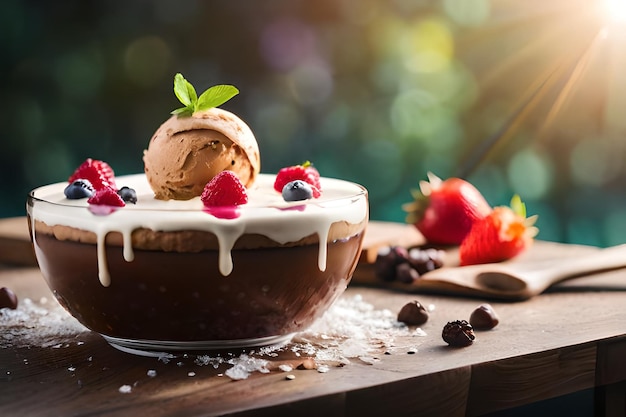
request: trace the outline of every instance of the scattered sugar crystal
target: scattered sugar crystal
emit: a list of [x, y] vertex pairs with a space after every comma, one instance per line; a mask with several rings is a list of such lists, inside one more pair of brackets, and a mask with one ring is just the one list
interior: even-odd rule
[[43, 297], [36, 302], [29, 298], [23, 299], [16, 310], [6, 309], [0, 309], [0, 323], [3, 335], [0, 341], [0, 347], [14, 347], [18, 348], [27, 347], [45, 347], [60, 348], [70, 346], [66, 342], [89, 331], [59, 305], [56, 301], [50, 302], [47, 298]]
[[157, 376], [157, 371], [153, 369], [151, 369], [147, 371], [147, 376], [152, 378]]
[[131, 393], [132, 389], [132, 386], [128, 385], [123, 385], [119, 387], [118, 391], [123, 394], [126, 394]]
[[363, 362], [369, 364], [373, 364], [378, 362], [381, 361], [377, 358], [369, 356], [362, 356], [358, 358]]
[[226, 370], [225, 374], [232, 379], [236, 380], [247, 379], [252, 372], [268, 373], [270, 371], [267, 367], [269, 361], [263, 359], [252, 357], [246, 354], [242, 354], [239, 358], [233, 358], [228, 361], [228, 363], [234, 366]]
[[370, 357], [374, 353], [379, 354], [394, 346], [396, 337], [406, 337], [411, 335], [411, 330], [404, 324], [397, 321], [397, 315], [387, 309], [377, 309], [371, 304], [366, 302], [360, 294], [350, 297], [340, 297], [330, 309], [307, 330], [296, 335], [293, 340], [294, 343], [308, 347], [307, 354], [322, 362], [338, 362], [344, 364], [349, 363], [348, 358]]
[[172, 359], [176, 357], [172, 354], [168, 353], [162, 353], [162, 354], [158, 356], [158, 360], [163, 363], [165, 364], [169, 363], [171, 359]]
[[325, 373], [329, 372], [330, 369], [329, 366], [325, 365], [320, 365], [317, 367], [317, 371], [320, 373]]
[[190, 377], [194, 377], [196, 374], [195, 372], [191, 371], [186, 374]]
[[[308, 329], [295, 335], [290, 344], [282, 347], [273, 346], [261, 348], [257, 351], [232, 357], [202, 355], [195, 357], [194, 363], [199, 366], [212, 366], [215, 370], [224, 365], [231, 366], [223, 373], [219, 373], [218, 377], [226, 375], [232, 379], [244, 379], [254, 372], [267, 373], [269, 362], [262, 358], [276, 358], [281, 351], [289, 350], [296, 357], [312, 358], [319, 373], [329, 372], [331, 366], [350, 365], [350, 358], [357, 358], [366, 363], [375, 363], [377, 355], [393, 350], [396, 345], [395, 341], [397, 337], [426, 336], [425, 332], [419, 328], [414, 330], [397, 321], [396, 314], [387, 309], [377, 309], [360, 295], [340, 297], [329, 310]], [[49, 300], [44, 297], [35, 302], [27, 298], [22, 301], [16, 310], [0, 309], [0, 324], [3, 329], [0, 336], [0, 348], [33, 346], [60, 349], [75, 344], [82, 345], [86, 342], [75, 340], [89, 331], [63, 309], [54, 299]], [[166, 364], [177, 357], [171, 354], [165, 353], [158, 357], [159, 361]], [[133, 389], [130, 385], [120, 386], [120, 392], [128, 393]], [[293, 368], [289, 365], [283, 364], [278, 367], [284, 372], [290, 372]], [[156, 370], [148, 370], [147, 375], [151, 377], [156, 376]], [[436, 306], [429, 304], [427, 309], [432, 312]], [[176, 364], [182, 366], [182, 361]]]
[[423, 337], [427, 336], [427, 334], [424, 330], [420, 328], [416, 328], [413, 332], [412, 335], [414, 336]]
[[277, 357], [278, 356], [278, 352], [277, 351], [282, 347], [280, 346], [269, 346], [265, 347], [260, 348], [258, 353], [261, 355], [273, 357]]
[[73, 372], [77, 369], [75, 368], [77, 367], [71, 366], [67, 368], [69, 372]]
[[346, 357], [351, 358], [362, 356], [363, 353], [371, 350], [371, 348], [368, 340], [360, 339], [349, 339], [344, 341], [339, 344], [339, 351]]
[[195, 364], [202, 366], [211, 365], [215, 369], [217, 369], [224, 361], [225, 360], [221, 357], [212, 357], [208, 355], [199, 355], [195, 360]]
[[250, 376], [250, 372], [239, 367], [235, 366], [232, 366], [234, 367], [228, 369], [225, 373], [225, 375], [234, 380], [241, 380], [246, 379]]
[[312, 344], [308, 342], [304, 343], [301, 342], [296, 345], [291, 346], [291, 351], [295, 353], [298, 358], [303, 353], [307, 355], [311, 355], [315, 354], [317, 350]]

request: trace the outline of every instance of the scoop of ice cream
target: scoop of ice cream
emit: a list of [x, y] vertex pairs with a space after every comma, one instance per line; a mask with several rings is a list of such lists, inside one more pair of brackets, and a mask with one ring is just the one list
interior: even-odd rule
[[246, 187], [251, 187], [260, 171], [260, 156], [257, 141], [247, 124], [234, 114], [219, 108], [212, 108], [186, 117], [173, 116], [160, 126], [151, 139], [148, 147], [143, 156], [146, 177], [157, 199], [166, 200], [170, 199], [185, 200], [201, 195], [205, 185], [218, 173], [227, 170], [235, 172]]

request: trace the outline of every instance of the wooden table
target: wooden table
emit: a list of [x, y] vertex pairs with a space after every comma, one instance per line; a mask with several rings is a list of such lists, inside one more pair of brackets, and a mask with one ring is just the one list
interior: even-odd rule
[[[276, 357], [269, 357], [268, 373], [254, 372], [245, 380], [233, 380], [224, 374], [229, 365], [223, 364], [217, 368], [195, 364], [193, 356], [174, 358], [167, 363], [156, 358], [135, 356], [115, 350], [98, 335], [89, 331], [55, 335], [55, 329], [30, 328], [16, 332], [18, 339], [6, 337], [10, 332], [0, 311], [0, 415], [41, 416], [117, 416], [302, 415], [344, 416], [389, 415], [477, 416], [575, 393], [591, 392], [593, 399], [588, 409], [609, 416], [626, 415], [626, 273], [625, 269], [569, 281], [527, 302], [491, 302], [502, 320], [494, 330], [477, 332], [477, 342], [466, 348], [450, 348], [441, 339], [441, 330], [447, 321], [466, 318], [477, 305], [487, 300], [431, 294], [414, 294], [362, 286], [351, 286], [343, 297], [359, 295], [378, 310], [397, 313], [404, 304], [414, 299], [433, 307], [422, 337], [408, 336], [398, 338], [389, 346], [364, 359], [352, 358], [342, 366], [331, 366], [328, 372], [296, 368], [306, 355], [296, 356], [288, 349], [281, 350]], [[4, 264], [0, 269], [0, 287], [9, 287], [19, 296], [23, 307], [27, 298], [43, 308], [58, 312], [59, 308], [35, 266]], [[49, 335], [34, 343], [29, 338], [42, 333]], [[566, 416], [568, 403], [562, 401], [560, 405]]]

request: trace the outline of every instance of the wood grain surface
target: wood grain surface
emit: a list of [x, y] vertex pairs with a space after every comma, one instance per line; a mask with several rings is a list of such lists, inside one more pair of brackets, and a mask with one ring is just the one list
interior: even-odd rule
[[[235, 381], [223, 376], [226, 367], [197, 366], [190, 355], [165, 363], [156, 359], [130, 355], [111, 348], [99, 335], [89, 332], [66, 335], [55, 334], [53, 329], [45, 329], [52, 344], [44, 347], [0, 339], [0, 415], [112, 415], [196, 416], [215, 415], [382, 415], [477, 415], [546, 399], [607, 383], [615, 384], [626, 379], [622, 358], [626, 351], [626, 294], [621, 291], [589, 291], [572, 287], [554, 289], [549, 293], [521, 303], [492, 303], [502, 322], [492, 331], [477, 332], [477, 341], [470, 347], [461, 349], [449, 348], [440, 338], [441, 329], [448, 320], [467, 318], [480, 300], [432, 295], [419, 295], [420, 302], [434, 307], [429, 320], [422, 328], [427, 335], [394, 340], [392, 354], [372, 353], [378, 359], [373, 365], [352, 357], [346, 366], [332, 367], [327, 374], [308, 369], [291, 371], [296, 379], [288, 380], [279, 365], [291, 364], [294, 368], [304, 361], [303, 357], [296, 357], [287, 349], [270, 358], [269, 374], [253, 373], [247, 380]], [[21, 299], [39, 300], [45, 296], [51, 304], [54, 300], [36, 268], [0, 269], [0, 285], [12, 288]], [[355, 286], [348, 289], [345, 297], [359, 295], [376, 307], [396, 312], [416, 295]], [[624, 282], [624, 271], [613, 271], [595, 279], [607, 284]], [[118, 392], [124, 384], [133, 388], [129, 395]], [[44, 330], [34, 327], [27, 330], [35, 334]], [[156, 377], [147, 376], [150, 370], [156, 371]], [[418, 351], [410, 355], [409, 347], [415, 347]]]
[[[353, 282], [343, 298], [360, 297], [377, 309], [397, 313], [404, 304], [416, 299], [431, 309], [429, 321], [422, 326], [423, 336], [403, 336], [387, 341], [390, 347], [372, 351], [368, 362], [352, 356], [330, 367], [328, 372], [296, 368], [307, 361], [306, 355], [296, 355], [287, 345], [274, 356], [267, 356], [269, 373], [254, 372], [248, 379], [234, 380], [223, 375], [230, 365], [224, 363], [216, 368], [198, 365], [192, 355], [178, 357], [166, 363], [156, 358], [134, 356], [113, 349], [97, 334], [81, 329], [70, 333], [52, 325], [42, 329], [40, 323], [25, 324], [17, 333], [7, 326], [6, 310], [0, 310], [0, 415], [45, 416], [118, 416], [139, 415], [162, 416], [209, 416], [216, 415], [249, 416], [305, 415], [346, 416], [380, 415], [409, 416], [419, 415], [474, 416], [527, 404], [599, 386], [597, 402], [618, 409], [625, 402], [626, 367], [623, 360], [626, 350], [626, 270], [616, 270], [569, 281], [555, 286], [542, 295], [520, 302], [490, 301], [500, 318], [500, 324], [494, 330], [477, 332], [477, 341], [467, 348], [451, 348], [441, 340], [441, 330], [448, 321], [468, 318], [472, 311], [486, 299], [430, 293], [411, 293], [393, 288], [378, 288]], [[0, 268], [0, 287], [9, 287], [18, 295], [22, 309], [27, 299], [43, 304], [48, 309], [59, 308], [36, 267], [5, 265]], [[384, 244], [386, 238], [376, 235], [376, 244]], [[129, 387], [130, 393], [120, 393], [120, 387]], [[293, 371], [285, 372], [284, 364], [293, 367]]]

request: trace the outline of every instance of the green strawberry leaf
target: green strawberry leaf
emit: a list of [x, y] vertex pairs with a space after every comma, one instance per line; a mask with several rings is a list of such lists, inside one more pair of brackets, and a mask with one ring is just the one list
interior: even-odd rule
[[235, 87], [231, 85], [218, 85], [211, 87], [202, 93], [198, 99], [195, 111], [201, 111], [216, 107], [226, 102], [239, 93], [239, 90]]
[[512, 198], [510, 204], [511, 209], [517, 214], [522, 217], [526, 219], [526, 207], [524, 203], [522, 202], [521, 197], [517, 194], [515, 194]]

